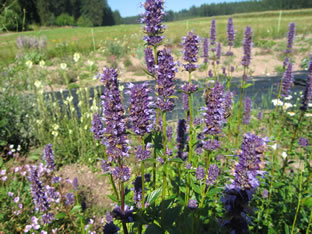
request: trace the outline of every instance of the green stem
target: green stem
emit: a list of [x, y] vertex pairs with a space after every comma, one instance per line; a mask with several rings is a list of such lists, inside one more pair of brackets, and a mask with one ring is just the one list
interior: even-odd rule
[[142, 161], [141, 164], [141, 169], [142, 185], [142, 210], [144, 213], [145, 205], [145, 190], [144, 192], [145, 188], [144, 184], [145, 182], [145, 176], [144, 172], [145, 174], [144, 169], [145, 171], [144, 165], [144, 161]]
[[306, 232], [306, 234], [309, 234], [310, 227], [312, 222], [312, 209], [311, 209], [309, 221], [308, 226]]
[[235, 144], [239, 143], [238, 142], [239, 137], [240, 129], [242, 114], [241, 112], [242, 112], [243, 99], [244, 91], [245, 82], [245, 78], [247, 75], [247, 67], [244, 67], [244, 72], [241, 82], [241, 88], [240, 99], [238, 113], [238, 122], [237, 127], [236, 140]]
[[118, 202], [120, 201], [119, 194], [118, 195], [117, 189], [115, 183], [111, 174], [109, 174], [109, 179], [112, 186], [113, 190]]
[[[306, 111], [301, 111], [300, 118], [299, 116], [298, 125], [297, 123], [296, 128], [292, 137], [290, 146], [287, 152], [287, 156], [288, 154], [289, 156], [292, 151], [294, 143], [297, 137], [298, 133], [300, 129], [300, 124], [304, 116], [305, 112]], [[282, 172], [282, 176], [284, 175], [286, 168], [288, 164], [288, 157], [286, 157], [283, 164]]]
[[[193, 118], [192, 97], [192, 93], [188, 94], [189, 98], [189, 139], [189, 148], [188, 161], [191, 165], [192, 163], [192, 159], [193, 145]], [[185, 204], [188, 204], [188, 202], [190, 194], [190, 173], [188, 173], [187, 178], [187, 184], [185, 198]], [[191, 72], [189, 72], [189, 84], [193, 83], [192, 82], [191, 77]]]
[[[271, 177], [269, 193], [268, 202], [266, 213], [265, 222], [267, 221], [269, 213], [269, 209], [272, 196], [273, 184], [275, 171], [276, 165], [276, 160], [279, 152], [280, 138], [281, 130], [281, 126], [278, 130], [277, 139], [276, 143], [277, 145], [274, 153], [272, 159], [272, 168]], [[280, 127], [282, 124], [284, 119], [284, 115], [280, 115]]]
[[166, 151], [167, 141], [166, 124], [166, 113], [164, 112], [162, 112], [162, 116], [163, 134], [163, 158], [164, 162], [163, 177], [163, 184], [162, 197], [162, 201], [166, 200], [165, 199], [166, 194], [167, 180], [167, 165]]
[[[156, 168], [157, 170], [156, 165], [157, 167], [156, 163], [157, 157], [156, 149], [154, 146], [154, 150], [153, 155], [154, 155], [153, 172], [153, 187], [155, 191], [156, 188]], [[158, 65], [157, 47], [158, 46], [156, 46], [152, 49], [154, 49], [154, 53], [155, 65]], [[160, 111], [157, 107], [156, 114], [156, 129], [159, 125], [159, 121]], [[155, 146], [155, 141], [154, 144]], [[157, 80], [157, 77], [156, 78]]]
[[[295, 216], [293, 222], [291, 233], [292, 234], [294, 233], [294, 230], [297, 218], [300, 208], [302, 196], [302, 183], [303, 179], [302, 178], [304, 168], [303, 170], [302, 168], [300, 176], [299, 189], [298, 202]], [[301, 165], [301, 160], [300, 163]], [[300, 166], [299, 169], [301, 166], [300, 164]]]

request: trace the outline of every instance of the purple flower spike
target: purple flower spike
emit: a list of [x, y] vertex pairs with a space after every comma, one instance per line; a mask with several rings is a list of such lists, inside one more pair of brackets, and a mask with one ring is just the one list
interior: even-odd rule
[[177, 130], [177, 137], [176, 139], [178, 152], [177, 153], [177, 157], [182, 158], [180, 159], [185, 160], [184, 154], [183, 154], [186, 142], [186, 121], [184, 119], [180, 119], [182, 120], [179, 120]]
[[146, 82], [142, 84], [135, 85], [131, 84], [129, 85], [130, 91], [130, 96], [129, 119], [131, 122], [131, 127], [133, 131], [136, 135], [143, 136], [151, 131], [153, 127], [153, 119], [154, 115], [153, 110], [153, 105], [152, 101], [153, 99], [150, 95], [149, 97], [150, 91], [149, 87], [148, 89]]
[[302, 147], [305, 148], [309, 145], [308, 139], [302, 137], [298, 140], [298, 144]]
[[309, 102], [311, 101], [312, 93], [312, 53], [311, 56], [309, 64], [308, 73], [308, 77], [306, 83], [305, 89], [302, 101], [302, 104], [300, 108], [302, 111], [306, 111], [308, 107]]
[[65, 204], [69, 206], [73, 204], [75, 200], [74, 197], [73, 193], [67, 193], [65, 196], [66, 199]]
[[243, 56], [241, 64], [246, 67], [248, 67], [250, 65], [251, 57], [252, 39], [252, 30], [250, 26], [247, 26], [245, 30], [244, 39], [243, 48], [244, 46], [244, 56]]
[[215, 183], [216, 180], [219, 175], [219, 169], [217, 165], [215, 164], [212, 165], [211, 164], [208, 170], [208, 177], [206, 181], [207, 186], [208, 185], [211, 185]]
[[248, 96], [244, 101], [244, 113], [243, 124], [248, 125], [250, 122], [251, 112], [252, 102], [250, 98]]
[[208, 38], [204, 38], [203, 43], [203, 56], [201, 57], [204, 57], [204, 63], [205, 63], [207, 64], [209, 60], [209, 47]]
[[287, 55], [287, 53], [291, 53], [292, 52], [293, 44], [295, 37], [296, 31], [296, 27], [295, 23], [290, 23], [289, 26], [289, 30], [287, 36], [287, 48], [285, 52]]
[[282, 87], [281, 93], [283, 97], [287, 97], [288, 96], [290, 91], [290, 87], [292, 86], [293, 82], [293, 67], [292, 63], [289, 63], [285, 72], [284, 71]]
[[91, 131], [94, 135], [94, 137], [97, 141], [98, 139], [103, 145], [104, 141], [104, 131], [103, 118], [97, 113], [96, 112], [93, 116]]
[[121, 158], [128, 157], [128, 149], [129, 149], [127, 140], [126, 131], [125, 121], [124, 110], [121, 100], [120, 92], [118, 86], [119, 84], [117, 79], [118, 75], [116, 70], [113, 68], [105, 68], [103, 73], [98, 76], [104, 84], [104, 91], [102, 96], [101, 96], [105, 126], [104, 131], [105, 137], [105, 141], [106, 149], [108, 156], [116, 161]]
[[263, 154], [265, 147], [265, 141], [257, 136], [248, 132], [244, 137], [243, 142], [241, 148], [241, 152], [239, 156], [239, 162], [235, 168], [235, 177], [232, 185], [229, 185], [228, 188], [233, 189], [233, 188], [240, 189], [256, 189], [259, 185], [259, 180], [255, 177], [262, 174], [261, 169]]
[[210, 37], [210, 45], [214, 47], [216, 43], [216, 20], [214, 19], [213, 18], [211, 22]]
[[222, 50], [221, 43], [218, 43], [217, 49], [216, 52], [216, 56], [217, 64], [219, 64], [222, 53]]
[[182, 95], [183, 107], [184, 111], [188, 112], [189, 110], [189, 98], [188, 94], [184, 93]]
[[113, 176], [122, 181], [125, 182], [129, 180], [131, 176], [130, 173], [130, 168], [126, 166], [125, 166], [121, 168], [119, 167], [115, 167], [112, 173]]
[[47, 197], [41, 182], [39, 178], [39, 174], [37, 169], [35, 167], [31, 166], [30, 170], [30, 174], [29, 179], [31, 183], [31, 186], [32, 196], [36, 211], [47, 211], [49, 208], [48, 198]]
[[234, 47], [235, 35], [235, 34], [233, 22], [232, 18], [230, 17], [228, 20], [227, 28], [227, 32], [228, 46], [232, 47], [233, 45]]
[[205, 121], [206, 126], [203, 131], [204, 134], [215, 135], [220, 134], [222, 130], [223, 125], [225, 121], [224, 116], [225, 111], [224, 100], [224, 87], [218, 82], [216, 82], [214, 87], [209, 94], [206, 101], [207, 106], [202, 110], [206, 110], [205, 111], [203, 115], [204, 123]]
[[285, 57], [285, 58], [283, 62], [283, 69], [286, 69], [288, 64], [289, 64], [290, 61], [288, 57]]
[[119, 230], [121, 229], [113, 223], [113, 221], [112, 221], [110, 222], [109, 222], [104, 225], [103, 232], [105, 234], [118, 234]]
[[199, 166], [196, 170], [196, 177], [198, 180], [202, 180], [205, 176], [205, 169], [201, 166]]
[[191, 72], [195, 70], [198, 67], [193, 63], [197, 62], [197, 58], [199, 50], [200, 37], [192, 32], [187, 33], [189, 34], [185, 37], [183, 37], [183, 44], [182, 44], [184, 47], [183, 55], [184, 53], [183, 59], [189, 64], [185, 64], [184, 67], [186, 70], [187, 71]]
[[139, 146], [136, 152], [136, 158], [142, 161], [144, 161], [150, 157], [151, 155], [151, 145], [149, 142], [146, 146], [146, 147], [145, 151], [142, 146]]
[[220, 146], [220, 145], [219, 141], [215, 140], [208, 140], [204, 142], [203, 143], [203, 148], [208, 151], [213, 151], [219, 148]]
[[177, 65], [178, 64], [173, 61], [173, 57], [171, 56], [171, 52], [166, 49], [165, 49], [158, 51], [158, 65], [156, 70], [157, 84], [157, 85], [156, 89], [158, 93], [157, 102], [156, 100], [157, 107], [161, 110], [165, 112], [170, 111], [172, 111], [174, 107], [174, 102], [172, 98], [170, 97], [173, 95], [175, 87], [174, 84], [175, 75], [177, 71]]
[[263, 118], [263, 112], [261, 111], [259, 111], [257, 116], [258, 120], [262, 120]]
[[54, 157], [54, 153], [52, 149], [52, 144], [49, 144], [45, 146], [43, 154], [43, 158], [45, 161], [48, 169], [53, 170], [55, 170], [56, 169]]
[[144, 50], [145, 54], [145, 63], [146, 61], [147, 70], [149, 73], [154, 74], [155, 70], [155, 61], [152, 49], [148, 47]]
[[190, 199], [188, 203], [188, 208], [192, 209], [196, 209], [198, 206], [197, 200], [191, 199]]
[[78, 179], [76, 176], [73, 180], [72, 184], [73, 186], [74, 191], [77, 191], [79, 186]]
[[162, 23], [165, 12], [164, 11], [164, 1], [162, 0], [146, 0], [143, 6], [144, 6], [145, 11], [143, 14], [143, 18], [141, 19], [141, 23], [145, 23], [144, 30], [144, 32], [148, 35], [144, 37], [144, 39], [148, 45], [156, 46], [160, 44], [164, 37], [162, 35], [166, 27]]

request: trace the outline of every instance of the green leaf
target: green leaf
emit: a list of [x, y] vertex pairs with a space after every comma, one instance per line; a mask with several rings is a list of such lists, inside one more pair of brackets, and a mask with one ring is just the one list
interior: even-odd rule
[[172, 158], [168, 161], [172, 162], [183, 163], [183, 160], [179, 158]]
[[149, 225], [146, 230], [145, 233], [146, 234], [162, 234], [164, 233], [160, 227], [154, 223], [150, 225]]
[[305, 197], [303, 204], [308, 207], [311, 208], [312, 208], [312, 197], [307, 197], [306, 199]]
[[81, 209], [81, 205], [79, 204], [75, 206], [74, 206], [70, 212], [72, 214], [78, 211], [78, 213]]
[[118, 200], [116, 196], [114, 195], [107, 195], [107, 197], [109, 197], [112, 201], [116, 203], [117, 201], [118, 203]]
[[253, 85], [254, 84], [248, 83], [250, 84], [245, 84], [243, 87], [243, 89], [247, 88]]
[[58, 219], [64, 219], [62, 218], [66, 217], [66, 213], [62, 212], [57, 214], [56, 214], [55, 218]]
[[157, 189], [153, 191], [149, 194], [147, 198], [147, 202], [151, 204], [155, 202], [157, 198], [160, 194], [162, 190], [160, 187], [159, 189]]

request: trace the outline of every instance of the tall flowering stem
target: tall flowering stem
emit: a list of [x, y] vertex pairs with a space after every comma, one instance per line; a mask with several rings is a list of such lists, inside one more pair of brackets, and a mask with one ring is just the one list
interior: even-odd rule
[[[144, 31], [146, 34], [143, 39], [147, 42], [147, 45], [153, 47], [154, 57], [152, 59], [152, 54], [150, 50], [146, 50], [146, 60], [148, 71], [153, 74], [156, 80], [159, 78], [155, 72], [154, 68], [158, 66], [158, 53], [157, 48], [161, 43], [164, 38], [163, 34], [166, 26], [162, 24], [163, 18], [165, 14], [164, 7], [164, 0], [146, 0], [143, 6], [145, 10], [142, 17], [141, 22], [145, 24]], [[153, 181], [154, 189], [156, 189], [156, 157], [157, 159], [156, 148], [154, 151], [154, 157], [155, 161], [153, 165]], [[160, 110], [161, 109], [157, 108], [156, 113], [156, 132], [158, 132], [158, 128], [160, 120]]]
[[[293, 42], [294, 42], [296, 32], [295, 25], [296, 27], [295, 23], [290, 23], [289, 26], [289, 30], [287, 36], [287, 48], [285, 51], [285, 58], [283, 63], [283, 67], [284, 69], [288, 69], [288, 65], [290, 62], [290, 57], [292, 53]], [[280, 83], [277, 98], [279, 100], [281, 96], [282, 92], [285, 75], [284, 75], [281, 80]], [[274, 110], [274, 113], [276, 113], [278, 106], [277, 104]]]
[[232, 79], [232, 75], [234, 67], [232, 66], [231, 65], [233, 58], [234, 53], [231, 50], [234, 45], [235, 37], [235, 32], [234, 27], [233, 20], [231, 17], [228, 19], [227, 30], [228, 47], [228, 50], [225, 55], [228, 59], [227, 76], [227, 89], [230, 90], [231, 83]]
[[[192, 78], [191, 73], [196, 70], [197, 66], [193, 63], [197, 62], [199, 49], [200, 37], [192, 32], [189, 32], [187, 36], [182, 38], [182, 43], [184, 47], [183, 54], [183, 59], [188, 63], [184, 65], [185, 70], [188, 71], [189, 75], [189, 82], [182, 87], [182, 91], [186, 94], [188, 95], [189, 118], [189, 148], [188, 161], [191, 165], [192, 160], [193, 146], [193, 137], [194, 133], [193, 126], [193, 114], [192, 99], [192, 95], [195, 91], [196, 93], [197, 88], [196, 86], [192, 84]], [[187, 185], [185, 197], [185, 204], [188, 204], [190, 189], [190, 174], [188, 174], [187, 181]]]
[[153, 127], [153, 118], [154, 118], [152, 98], [153, 97], [149, 96], [150, 90], [147, 85], [147, 82], [142, 84], [137, 85], [129, 84], [130, 92], [130, 98], [129, 119], [131, 123], [131, 127], [134, 133], [138, 136], [140, 141], [142, 142], [142, 146], [138, 149], [137, 153], [137, 157], [141, 162], [141, 167], [142, 189], [142, 196], [141, 207], [144, 212], [145, 204], [144, 178], [145, 173], [144, 160], [148, 158], [150, 151], [148, 150], [144, 151], [145, 145], [143, 137], [147, 134], [151, 132]]
[[[124, 109], [121, 101], [121, 97], [119, 89], [118, 76], [117, 71], [113, 68], [105, 68], [103, 73], [99, 74], [98, 77], [104, 85], [104, 91], [102, 96], [101, 96], [105, 126], [104, 131], [104, 143], [106, 147], [106, 152], [108, 156], [109, 161], [113, 161], [118, 165], [113, 172], [113, 176], [119, 180], [120, 184], [121, 211], [124, 212], [125, 206], [125, 199], [124, 182], [130, 179], [130, 170], [124, 163], [125, 158], [129, 156], [128, 152], [129, 148], [128, 143], [126, 129], [126, 120], [124, 114]], [[127, 227], [125, 222], [123, 221], [123, 225], [124, 233], [128, 233]]]
[[243, 48], [244, 46], [244, 54], [241, 62], [242, 66], [243, 64], [244, 70], [243, 76], [241, 82], [241, 89], [239, 106], [238, 113], [238, 120], [236, 138], [236, 144], [238, 141], [239, 137], [240, 129], [242, 114], [242, 109], [244, 92], [246, 81], [248, 73], [248, 69], [251, 61], [251, 57], [252, 39], [252, 31], [251, 27], [247, 26], [245, 30]]
[[175, 75], [177, 71], [177, 66], [176, 68], [177, 63], [173, 61], [170, 50], [164, 49], [157, 52], [157, 60], [158, 62], [156, 71], [157, 83], [156, 88], [157, 92], [156, 107], [161, 111], [162, 123], [162, 127], [163, 159], [164, 163], [163, 172], [163, 182], [162, 199], [164, 200], [166, 195], [167, 183], [167, 159], [166, 155], [167, 147], [166, 118], [166, 112], [173, 110], [175, 104], [172, 96], [174, 93], [174, 87], [175, 89], [174, 83]]
[[248, 220], [247, 215], [250, 210], [248, 205], [260, 182], [256, 176], [263, 175], [262, 167], [264, 166], [263, 161], [264, 153], [266, 144], [264, 140], [253, 134], [248, 133], [244, 136], [241, 148], [241, 152], [238, 156], [239, 160], [235, 167], [234, 174], [234, 178], [231, 184], [227, 185], [222, 200], [225, 206], [226, 212], [226, 216], [223, 222], [223, 225], [229, 228], [234, 233], [248, 233]]
[[[299, 119], [292, 137], [291, 140], [291, 142], [288, 151], [288, 155], [292, 152], [294, 144], [296, 140], [300, 129], [300, 125], [304, 117], [308, 107], [309, 102], [311, 101], [312, 93], [312, 54], [311, 56], [308, 69], [308, 75], [304, 92], [302, 100], [301, 99], [300, 114]], [[284, 174], [286, 167], [288, 164], [288, 159], [287, 157], [284, 161], [283, 169], [282, 173]]]

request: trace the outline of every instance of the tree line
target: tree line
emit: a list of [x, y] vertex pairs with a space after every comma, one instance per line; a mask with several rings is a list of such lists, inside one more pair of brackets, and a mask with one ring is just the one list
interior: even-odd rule
[[5, 30], [25, 30], [28, 24], [37, 24], [49, 26], [54, 25], [65, 26], [63, 25], [94, 26], [101, 26], [121, 24], [122, 20], [119, 11], [112, 11], [106, 0], [55, 0], [51, 1], [45, 0], [0, 0], [0, 29]]
[[[193, 6], [188, 9], [184, 9], [180, 11], [176, 12], [171, 10], [167, 11], [163, 21], [173, 21], [187, 19], [197, 17], [206, 17], [222, 15], [229, 15], [237, 13], [243, 13], [264, 11], [273, 10], [299, 9], [302, 8], [312, 8], [312, 0], [248, 0], [250, 1], [231, 2], [227, 2], [215, 4], [216, 3], [208, 4], [203, 4], [199, 7]], [[133, 16], [129, 17], [123, 18], [123, 23], [127, 24], [134, 24], [139, 23], [140, 16]]]

